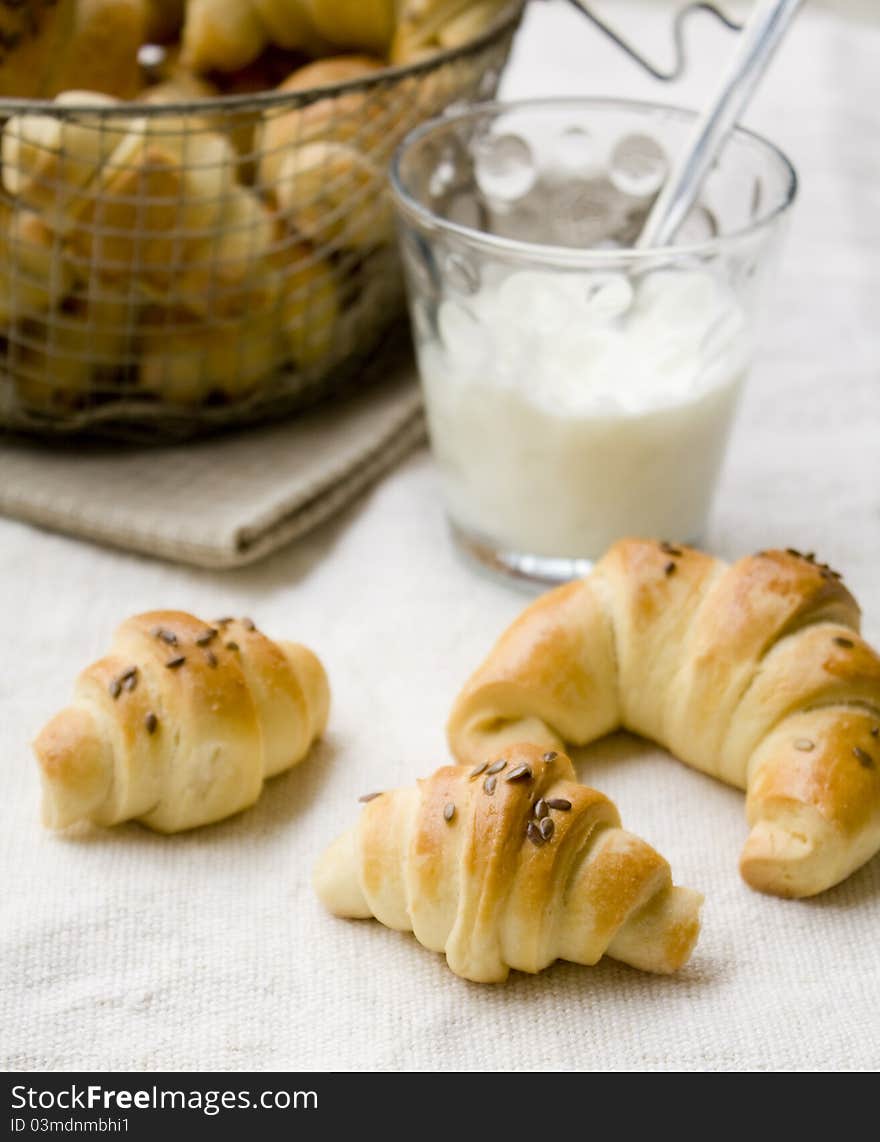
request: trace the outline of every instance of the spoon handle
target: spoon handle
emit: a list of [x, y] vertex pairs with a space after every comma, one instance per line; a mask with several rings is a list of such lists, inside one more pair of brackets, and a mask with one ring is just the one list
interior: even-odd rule
[[759, 0], [740, 33], [730, 62], [714, 95], [695, 123], [691, 136], [673, 166], [652, 208], [636, 243], [640, 249], [669, 245], [697, 198], [704, 179], [729, 134], [743, 113], [763, 73], [800, 5], [802, 0]]

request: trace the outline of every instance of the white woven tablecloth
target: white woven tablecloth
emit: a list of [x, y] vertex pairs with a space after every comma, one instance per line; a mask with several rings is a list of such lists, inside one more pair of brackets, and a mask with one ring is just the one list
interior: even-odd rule
[[[880, 859], [815, 901], [785, 902], [752, 894], [739, 879], [735, 863], [745, 832], [742, 795], [628, 739], [611, 742], [584, 759], [579, 773], [617, 799], [626, 825], [655, 844], [670, 860], [677, 880], [706, 893], [703, 934], [691, 964], [675, 978], [653, 978], [608, 961], [593, 969], [560, 964], [535, 978], [517, 975], [505, 987], [480, 987], [455, 979], [440, 958], [375, 923], [338, 921], [322, 913], [309, 886], [313, 861], [328, 840], [356, 817], [358, 793], [410, 781], [444, 760], [443, 722], [456, 690], [524, 599], [463, 566], [449, 548], [432, 464], [424, 450], [384, 480], [365, 500], [288, 549], [246, 569], [213, 573], [125, 555], [0, 519], [0, 581], [4, 659], [0, 680], [0, 876], [0, 1063], [9, 1069], [297, 1069], [874, 1070], [880, 1063]], [[773, 544], [813, 549], [840, 569], [864, 607], [866, 635], [880, 643], [880, 320], [880, 138], [875, 61], [880, 57], [880, 17], [871, 6], [812, 2], [804, 10], [748, 115], [789, 152], [803, 177], [802, 191], [774, 298], [766, 348], [735, 430], [708, 538], [711, 549], [727, 558]], [[76, 671], [103, 651], [117, 622], [132, 611], [159, 606], [251, 614], [268, 633], [304, 640], [323, 655], [335, 691], [330, 733], [312, 760], [270, 784], [255, 809], [215, 827], [168, 839], [132, 825], [71, 840], [49, 836], [37, 824], [38, 787], [28, 743], [45, 718], [67, 699]], [[706, 91], [730, 40], [705, 24], [703, 48], [687, 87], [660, 93], [563, 3], [537, 5], [524, 27], [507, 83], [507, 94], [569, 91], [647, 94], [693, 103]], [[646, 46], [666, 23], [669, 5], [613, 5]]]

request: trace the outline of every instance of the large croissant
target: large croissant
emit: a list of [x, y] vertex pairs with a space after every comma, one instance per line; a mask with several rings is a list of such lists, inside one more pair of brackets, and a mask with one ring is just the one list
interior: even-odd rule
[[156, 830], [168, 833], [212, 822], [250, 806], [259, 796], [264, 780], [299, 762], [326, 725], [330, 694], [324, 669], [311, 650], [291, 642], [275, 643], [258, 631], [250, 620], [222, 619], [210, 625], [184, 612], [159, 611], [130, 617], [117, 630], [111, 653], [87, 667], [77, 681], [74, 702], [51, 719], [33, 743], [43, 779], [45, 824], [58, 829], [83, 819], [107, 826], [135, 817]]
[[413, 787], [372, 796], [354, 827], [327, 850], [315, 870], [315, 887], [323, 903], [337, 916], [374, 917], [390, 928], [412, 932], [425, 947], [445, 954], [450, 968], [458, 975], [477, 982], [503, 982], [511, 968], [535, 973], [560, 958], [592, 966], [605, 954], [646, 971], [673, 972], [687, 961], [699, 935], [700, 893], [672, 885], [668, 863], [644, 841], [622, 829], [616, 808], [603, 794], [577, 783], [572, 764], [566, 756], [521, 743], [470, 771], [447, 765]]
[[809, 896], [841, 881], [880, 849], [880, 657], [859, 636], [859, 608], [835, 571], [794, 551], [765, 551], [730, 565], [694, 549], [632, 539], [615, 543], [586, 578], [555, 589], [533, 603], [504, 634], [457, 698], [447, 726], [451, 748], [458, 761], [469, 765], [512, 740], [528, 739], [553, 749], [565, 742], [583, 745], [621, 727], [655, 740], [684, 762], [747, 791], [747, 815], [751, 829], [739, 864], [744, 879], [758, 890], [785, 897]]

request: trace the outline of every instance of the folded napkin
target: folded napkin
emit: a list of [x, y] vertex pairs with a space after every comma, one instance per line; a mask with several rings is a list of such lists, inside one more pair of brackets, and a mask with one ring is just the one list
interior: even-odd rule
[[230, 568], [256, 561], [319, 524], [340, 509], [424, 440], [425, 431], [421, 400], [412, 362], [406, 362], [380, 383], [371, 380], [359, 393], [332, 401], [282, 422], [221, 437], [164, 447], [52, 446], [12, 437], [0, 441], [0, 513], [92, 541], [208, 568]]

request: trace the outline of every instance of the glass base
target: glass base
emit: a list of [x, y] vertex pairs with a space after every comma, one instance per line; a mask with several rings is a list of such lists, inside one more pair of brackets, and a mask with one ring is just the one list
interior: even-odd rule
[[547, 557], [501, 549], [457, 524], [449, 520], [450, 529], [457, 549], [476, 569], [489, 573], [492, 577], [520, 587], [525, 590], [546, 590], [586, 575], [592, 570], [594, 560], [586, 558], [569, 558]]

